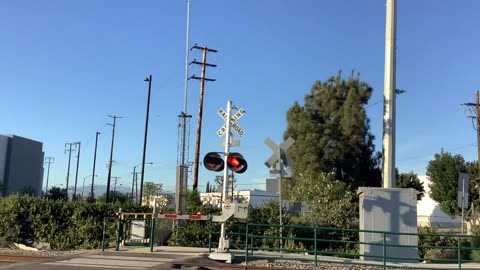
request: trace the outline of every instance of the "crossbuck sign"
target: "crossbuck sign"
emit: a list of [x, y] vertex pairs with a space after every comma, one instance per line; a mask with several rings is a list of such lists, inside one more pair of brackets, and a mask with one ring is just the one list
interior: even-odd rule
[[[245, 113], [244, 109], [240, 108], [231, 118], [231, 128], [240, 136], [241, 136], [245, 135], [245, 131], [237, 124], [236, 123]], [[222, 136], [224, 135], [227, 129], [227, 122], [217, 131], [217, 135], [221, 137]], [[225, 122], [227, 121], [227, 112], [222, 108], [218, 109], [218, 114], [223, 118]]]

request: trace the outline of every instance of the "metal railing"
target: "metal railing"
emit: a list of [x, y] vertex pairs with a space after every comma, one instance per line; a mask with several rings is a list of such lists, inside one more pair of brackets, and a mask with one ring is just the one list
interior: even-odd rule
[[[231, 249], [243, 250], [246, 264], [258, 259], [283, 260], [291, 260], [309, 262], [317, 266], [321, 263], [348, 264], [377, 266], [384, 269], [389, 268], [416, 269], [437, 269], [441, 268], [462, 269], [462, 267], [475, 265], [480, 269], [480, 236], [430, 233], [401, 233], [380, 231], [291, 225], [261, 224], [236, 224], [236, 231], [228, 231]], [[216, 233], [212, 231], [210, 239], [216, 239]], [[215, 246], [215, 242], [210, 240], [209, 247]], [[283, 234], [279, 235], [281, 226]]]

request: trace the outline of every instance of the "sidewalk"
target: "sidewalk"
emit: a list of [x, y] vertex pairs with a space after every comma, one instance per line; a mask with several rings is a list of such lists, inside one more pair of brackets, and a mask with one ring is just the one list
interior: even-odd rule
[[[192, 255], [207, 254], [209, 249], [208, 248], [190, 247], [167, 246], [158, 246], [154, 247], [153, 252], [150, 252], [150, 247], [141, 247], [129, 246], [125, 246], [120, 248], [120, 252], [146, 253], [159, 253], [164, 252], [177, 253], [181, 253], [183, 254], [187, 253], [191, 253]], [[105, 250], [105, 252], [115, 252], [115, 250], [113, 249], [107, 249], [109, 250]]]

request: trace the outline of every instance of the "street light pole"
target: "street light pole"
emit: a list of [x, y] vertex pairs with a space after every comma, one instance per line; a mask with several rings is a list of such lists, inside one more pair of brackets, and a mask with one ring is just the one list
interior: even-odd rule
[[95, 172], [96, 160], [97, 150], [98, 138], [99, 134], [101, 134], [100, 132], [96, 132], [95, 148], [94, 152], [93, 169], [92, 176], [91, 191], [90, 195], [92, 198], [93, 200], [94, 196], [94, 186]]
[[144, 142], [143, 149], [142, 168], [141, 177], [140, 192], [140, 196], [139, 200], [141, 206], [142, 202], [143, 188], [144, 178], [144, 172], [146, 153], [147, 142], [148, 126], [149, 119], [150, 99], [151, 93], [152, 75], [148, 75], [150, 76], [144, 80], [149, 83], [148, 84], [148, 93], [147, 100], [146, 121], [145, 125]]

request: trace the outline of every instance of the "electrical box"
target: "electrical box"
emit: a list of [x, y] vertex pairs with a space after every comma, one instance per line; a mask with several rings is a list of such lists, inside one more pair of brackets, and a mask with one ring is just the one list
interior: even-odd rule
[[361, 259], [366, 260], [382, 261], [383, 256], [387, 256], [387, 261], [394, 262], [413, 262], [418, 259], [418, 243], [417, 226], [417, 191], [413, 189], [360, 187], [358, 190], [360, 201], [360, 230], [366, 230], [359, 233], [360, 243], [360, 251]]

